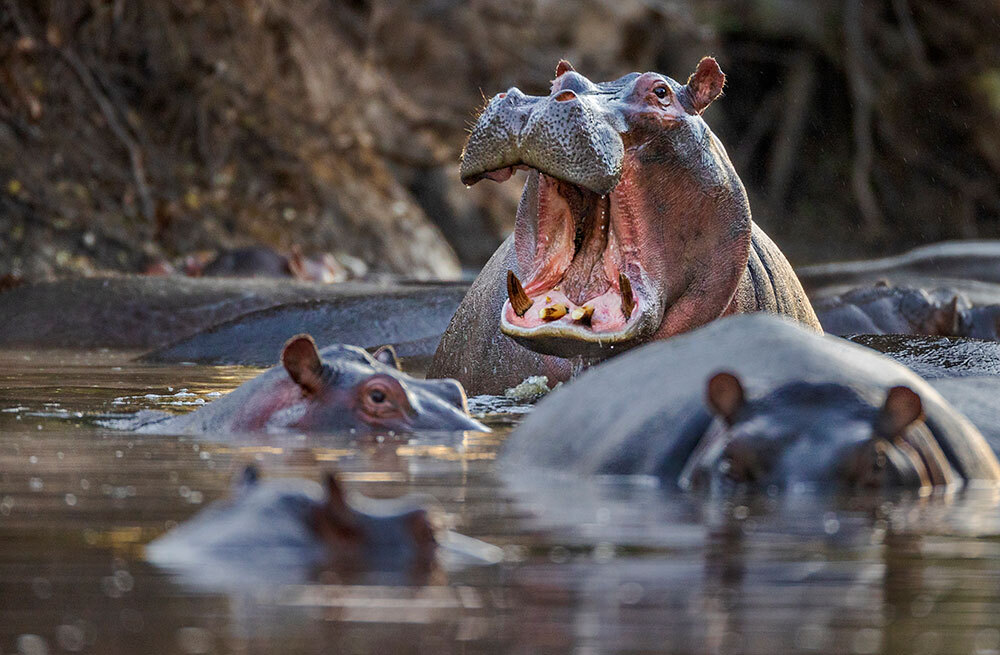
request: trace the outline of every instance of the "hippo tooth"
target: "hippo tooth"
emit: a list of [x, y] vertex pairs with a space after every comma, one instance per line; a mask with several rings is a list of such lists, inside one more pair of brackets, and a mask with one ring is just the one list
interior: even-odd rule
[[557, 304], [543, 308], [539, 312], [539, 318], [546, 321], [551, 321], [560, 319], [568, 313], [568, 308], [562, 304]]
[[580, 321], [589, 322], [594, 312], [594, 307], [589, 305], [584, 305], [586, 306], [575, 308], [571, 314], [571, 318], [575, 321]]
[[635, 308], [636, 304], [634, 299], [630, 281], [621, 271], [619, 274], [619, 284], [621, 296], [621, 308], [626, 320], [630, 319], [631, 315]]
[[507, 279], [507, 290], [511, 306], [517, 316], [522, 317], [534, 303], [527, 295], [523, 287], [513, 271], [508, 270]]

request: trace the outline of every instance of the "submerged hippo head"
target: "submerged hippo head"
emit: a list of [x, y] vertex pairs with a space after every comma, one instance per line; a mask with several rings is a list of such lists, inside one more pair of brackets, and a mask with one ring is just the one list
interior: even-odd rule
[[320, 355], [312, 338], [304, 334], [291, 338], [282, 349], [281, 362], [288, 376], [271, 393], [276, 402], [266, 416], [257, 415], [256, 420], [263, 420], [267, 426], [331, 430], [354, 429], [403, 432], [417, 430], [486, 430], [483, 425], [469, 417], [466, 395], [460, 383], [452, 379], [421, 380], [402, 373], [393, 348], [384, 346], [371, 356], [360, 348], [344, 345], [327, 347]]
[[567, 357], [580, 354], [601, 357], [603, 346], [628, 347], [650, 338], [670, 336], [722, 315], [730, 304], [747, 263], [751, 224], [745, 192], [720, 142], [714, 136], [700, 115], [721, 93], [726, 78], [713, 58], [704, 58], [685, 85], [658, 73], [633, 73], [610, 82], [594, 83], [560, 61], [548, 97], [527, 96], [515, 87], [491, 99], [475, 125], [462, 156], [461, 179], [468, 185], [485, 178], [503, 182], [519, 167], [530, 171], [517, 213], [514, 245], [518, 269], [507, 276], [508, 299], [501, 309], [501, 331], [537, 352]]
[[231, 499], [215, 503], [193, 518], [150, 544], [145, 551], [152, 562], [209, 582], [224, 584], [294, 578], [311, 579], [320, 569], [329, 567], [340, 573], [369, 571], [399, 573], [421, 578], [441, 563], [448, 565], [494, 564], [503, 558], [497, 547], [442, 529], [436, 522], [433, 499], [415, 496], [393, 499], [347, 498], [334, 474], [326, 472], [322, 486], [304, 479], [280, 479], [261, 482], [256, 467], [246, 467]]
[[881, 406], [870, 403], [849, 387], [842, 384], [797, 382], [785, 385], [758, 399], [747, 399], [739, 379], [728, 373], [718, 373], [708, 383], [707, 404], [722, 424], [708, 434], [691, 458], [682, 477], [682, 485], [718, 489], [745, 486], [751, 487], [862, 488], [922, 488], [950, 484], [956, 476], [924, 422], [920, 397], [906, 386], [890, 388]]

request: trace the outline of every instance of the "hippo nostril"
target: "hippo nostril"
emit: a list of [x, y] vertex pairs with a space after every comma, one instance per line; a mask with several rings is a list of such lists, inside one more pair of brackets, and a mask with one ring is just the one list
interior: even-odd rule
[[578, 97], [573, 91], [568, 90], [564, 90], [555, 96], [555, 100], [559, 102], [564, 102], [574, 100]]
[[505, 93], [501, 93], [496, 96], [500, 99], [502, 99], [506, 97], [508, 95]]

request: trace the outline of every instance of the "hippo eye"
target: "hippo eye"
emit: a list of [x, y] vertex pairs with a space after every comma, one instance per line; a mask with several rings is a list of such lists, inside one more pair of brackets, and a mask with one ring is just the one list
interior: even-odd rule
[[387, 375], [376, 375], [366, 381], [358, 391], [358, 408], [368, 421], [377, 421], [403, 418], [413, 412], [405, 390], [398, 381]]
[[667, 97], [667, 91], [666, 87], [660, 86], [661, 87], [656, 87], [653, 91], [658, 98], [663, 99]]

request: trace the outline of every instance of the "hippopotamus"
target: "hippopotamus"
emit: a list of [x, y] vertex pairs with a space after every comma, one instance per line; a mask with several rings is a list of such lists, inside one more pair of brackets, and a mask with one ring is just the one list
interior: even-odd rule
[[319, 351], [310, 335], [301, 333], [288, 340], [281, 352], [281, 364], [242, 385], [227, 395], [189, 414], [172, 416], [159, 412], [140, 412], [138, 431], [157, 434], [226, 433], [285, 430], [289, 429], [328, 432], [349, 431], [365, 433], [384, 432], [489, 430], [468, 415], [466, 393], [456, 380], [419, 380], [401, 371], [392, 347], [381, 348], [372, 355], [357, 347], [337, 343]]
[[803, 267], [798, 270], [799, 277], [810, 298], [842, 292], [844, 288], [876, 283], [879, 279], [889, 280], [892, 284], [927, 287], [945, 280], [956, 280], [1000, 284], [1000, 240], [969, 240], [945, 242], [923, 246], [901, 254], [878, 259], [820, 264]]
[[817, 300], [813, 305], [825, 332], [838, 335], [861, 334], [897, 334], [964, 337], [993, 340], [1000, 338], [1000, 304], [975, 305], [960, 291], [948, 287], [929, 290], [893, 286], [886, 281], [879, 281], [875, 285], [855, 288], [843, 294]]
[[1000, 464], [981, 433], [922, 379], [901, 365], [873, 351], [829, 335], [820, 335], [785, 318], [762, 314], [727, 317], [684, 335], [647, 345], [596, 366], [547, 396], [507, 440], [500, 461], [513, 478], [540, 470], [560, 471], [571, 477], [602, 474], [654, 476], [670, 487], [685, 489], [804, 489], [837, 491], [865, 488], [928, 488], [966, 483], [993, 484], [1000, 482]]
[[358, 496], [349, 501], [334, 473], [325, 472], [322, 485], [306, 479], [279, 479], [260, 482], [258, 469], [248, 465], [239, 480], [233, 498], [214, 503], [189, 520], [147, 545], [146, 559], [159, 566], [177, 571], [202, 585], [249, 584], [256, 582], [306, 582], [326, 567], [349, 575], [375, 572], [413, 576], [419, 579], [433, 569], [442, 554], [459, 564], [495, 564], [503, 558], [500, 549], [480, 541], [444, 530], [435, 524], [431, 499], [418, 497], [378, 500]]
[[443, 337], [428, 375], [455, 377], [473, 393], [498, 393], [529, 375], [546, 374], [552, 383], [566, 378], [573, 367], [567, 359], [595, 362], [644, 342], [671, 337], [728, 314], [763, 311], [787, 315], [818, 331], [818, 321], [789, 263], [768, 236], [753, 222], [745, 190], [723, 146], [701, 115], [721, 93], [726, 78], [714, 58], [703, 58], [685, 85], [656, 72], [631, 73], [613, 81], [594, 83], [561, 61], [548, 97], [527, 96], [515, 87], [493, 97], [478, 118], [462, 154], [461, 177], [468, 186], [484, 179], [504, 182], [518, 169], [527, 169], [527, 179], [517, 213], [514, 231], [482, 269]]

